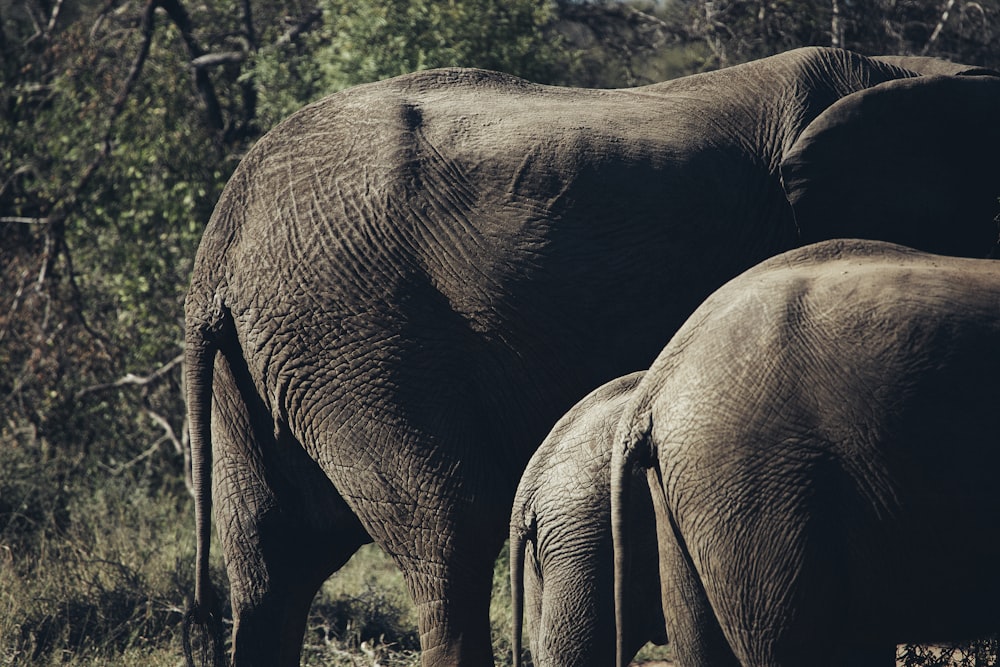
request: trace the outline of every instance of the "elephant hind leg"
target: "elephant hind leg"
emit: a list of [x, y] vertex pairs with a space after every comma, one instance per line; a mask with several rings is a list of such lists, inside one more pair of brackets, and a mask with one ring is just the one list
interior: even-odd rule
[[[427, 561], [407, 567], [405, 563], [400, 565], [417, 612], [423, 666], [464, 665], [493, 665], [491, 632], [489, 614], [494, 554], [492, 559], [483, 556], [479, 567], [457, 568], [451, 564], [437, 565]], [[463, 559], [473, 555], [464, 554]]]
[[[372, 541], [324, 472], [283, 429], [276, 429], [258, 397], [253, 394], [245, 366], [229, 364], [221, 360], [216, 365], [216, 398], [213, 414], [215, 460], [213, 466], [216, 523], [225, 556], [234, 620], [232, 653], [236, 665], [298, 666], [310, 603], [324, 580], [343, 565], [360, 546]], [[275, 430], [284, 435], [275, 440]]]
[[273, 665], [281, 667], [298, 667], [309, 610], [316, 593], [327, 578], [344, 564], [368, 538], [363, 533], [339, 532], [308, 532], [282, 512], [272, 512], [257, 523], [260, 530], [259, 547], [249, 559], [244, 551], [242, 582], [250, 580], [253, 584], [233, 593], [234, 622], [232, 655], [235, 665]]
[[658, 530], [659, 561], [663, 611], [668, 643], [673, 647], [674, 659], [678, 664], [694, 667], [741, 667], [731, 648], [707, 597], [706, 591], [685, 544], [684, 540], [666, 505], [659, 479], [653, 478], [650, 485]]
[[272, 665], [284, 667], [291, 667], [299, 665], [309, 608], [316, 589], [300, 585], [286, 588], [265, 598], [242, 610], [234, 610], [232, 665]]

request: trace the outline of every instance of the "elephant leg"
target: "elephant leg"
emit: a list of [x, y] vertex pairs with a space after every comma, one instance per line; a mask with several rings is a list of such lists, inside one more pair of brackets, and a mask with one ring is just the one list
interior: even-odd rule
[[425, 568], [412, 568], [404, 571], [404, 576], [417, 609], [422, 655], [422, 663], [425, 667], [451, 665], [473, 665], [484, 666], [493, 664], [491, 633], [488, 619], [492, 580], [493, 562], [484, 558], [482, 568], [490, 576], [478, 577], [457, 572], [454, 567], [444, 566], [436, 574], [427, 573]]
[[680, 533], [667, 507], [658, 472], [654, 467], [649, 473], [650, 488], [657, 528], [657, 538], [660, 555], [660, 574], [662, 601], [667, 640], [673, 648], [674, 659], [678, 664], [693, 667], [739, 667], [740, 663], [734, 654], [712, 609], [703, 584], [696, 570]]
[[234, 666], [260, 665], [298, 666], [300, 662], [300, 657], [309, 607], [318, 585], [312, 588], [299, 584], [291, 587], [272, 586], [271, 594], [250, 601], [244, 600], [234, 601], [234, 618], [232, 660]]
[[[743, 496], [716, 496], [718, 504], [713, 507], [717, 516], [732, 517], [726, 527], [716, 529], [716, 548], [703, 551], [700, 567], [713, 574], [705, 589], [732, 648], [744, 667], [795, 667], [808, 664], [823, 667], [846, 665], [891, 665], [894, 661], [892, 650], [846, 653], [857, 639], [850, 624], [857, 622], [850, 603], [852, 587], [848, 566], [853, 561], [847, 550], [852, 534], [843, 526], [852, 506], [846, 501], [831, 502], [831, 497], [842, 484], [838, 464], [822, 459], [808, 470], [810, 484], [797, 484], [777, 475], [774, 482], [760, 484]], [[732, 512], [723, 516], [723, 505]]]
[[[493, 664], [489, 611], [494, 565], [507, 532], [513, 489], [507, 475], [493, 467], [484, 465], [472, 472], [470, 461], [457, 461], [444, 452], [462, 451], [451, 442], [434, 447], [441, 440], [411, 432], [395, 434], [406, 444], [379, 448], [383, 451], [406, 452], [405, 460], [383, 458], [356, 461], [349, 474], [336, 479], [338, 488], [345, 486], [344, 496], [362, 520], [369, 534], [400, 568], [417, 611], [423, 666], [481, 666]], [[343, 447], [326, 446], [323, 451], [343, 451]], [[411, 452], [422, 452], [423, 456], [414, 458]], [[336, 474], [336, 465], [327, 472]]]
[[298, 666], [309, 607], [313, 598], [325, 579], [344, 564], [361, 545], [370, 541], [360, 524], [315, 462], [288, 436], [275, 440], [273, 423], [251, 394], [240, 392], [233, 374], [222, 361], [216, 367], [216, 404], [213, 416], [214, 484], [215, 514], [226, 563], [234, 621], [232, 655], [235, 667], [258, 665]]
[[[492, 644], [489, 611], [495, 562], [503, 543], [505, 525], [499, 513], [492, 517], [492, 508], [463, 503], [458, 507], [451, 507], [452, 521], [435, 529], [432, 540], [424, 543], [410, 539], [410, 549], [403, 553], [396, 551], [396, 561], [401, 569], [417, 611], [423, 667], [466, 666], [482, 667], [493, 664]], [[468, 522], [459, 521], [466, 516]], [[508, 507], [504, 502], [497, 505]]]
[[232, 652], [233, 664], [239, 667], [254, 665], [272, 665], [292, 667], [300, 664], [300, 656], [308, 614], [313, 598], [324, 581], [345, 563], [365, 540], [347, 531], [317, 531], [303, 527], [303, 523], [279, 506], [258, 518], [259, 539], [245, 538], [244, 549], [227, 563], [230, 580], [251, 581], [232, 593], [234, 627]]
[[[255, 567], [268, 581], [261, 594], [234, 596], [233, 664], [239, 667], [246, 665], [275, 665], [292, 667], [300, 664], [300, 657], [309, 609], [316, 592], [328, 576], [346, 562], [347, 558], [328, 549], [321, 557], [290, 559], [265, 559]], [[302, 549], [315, 548], [299, 540]]]

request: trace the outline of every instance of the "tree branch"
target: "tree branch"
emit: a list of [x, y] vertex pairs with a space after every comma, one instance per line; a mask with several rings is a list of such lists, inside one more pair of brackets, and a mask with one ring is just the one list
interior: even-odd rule
[[111, 465], [100, 463], [99, 464], [113, 475], [119, 475], [129, 468], [153, 455], [159, 448], [162, 442], [169, 438], [165, 435], [154, 442], [151, 446], [141, 453], [130, 460], [118, 465]]
[[845, 31], [841, 6], [838, 0], [832, 0], [831, 25], [831, 38], [830, 43], [832, 47], [839, 48], [844, 45]]
[[128, 74], [124, 85], [112, 105], [112, 121], [122, 112], [126, 101], [141, 73], [151, 47], [155, 23], [155, 12], [158, 0], [151, 0], [147, 3], [142, 16], [141, 29], [142, 39], [139, 49]]
[[164, 437], [172, 443], [177, 454], [182, 455], [185, 485], [191, 496], [195, 498], [191, 466], [191, 456], [189, 440], [189, 431], [186, 416], [181, 438], [178, 438], [172, 426], [166, 418], [153, 410], [147, 405], [145, 409], [145, 414], [165, 431]]
[[64, 0], [56, 0], [55, 6], [53, 8], [48, 22], [46, 28], [46, 34], [49, 35], [54, 31], [64, 2]]
[[[186, 10], [179, 0], [151, 0], [150, 4], [156, 5], [163, 9], [174, 24], [180, 31], [183, 40], [187, 48], [190, 60], [194, 61], [205, 53], [194, 37], [190, 18]], [[221, 134], [224, 129], [224, 121], [220, 105], [212, 82], [204, 68], [193, 68], [196, 88], [205, 107], [209, 125], [216, 132]]]
[[157, 382], [173, 370], [177, 366], [182, 363], [184, 355], [181, 353], [148, 375], [144, 376], [129, 373], [113, 382], [95, 385], [85, 388], [76, 393], [77, 400], [89, 394], [127, 386], [146, 386]]
[[942, 12], [938, 22], [923, 48], [920, 55], [926, 55], [938, 38], [949, 18], [950, 12], [954, 5], [956, 0], [947, 0], [946, 4]]
[[312, 26], [320, 20], [322, 16], [322, 11], [317, 8], [310, 12], [297, 24], [284, 33], [275, 43], [275, 47], [290, 43], [296, 40], [303, 34], [312, 28]]
[[29, 225], [48, 225], [53, 219], [49, 216], [40, 218], [17, 216], [4, 216], [0, 218], [0, 223], [24, 224]]
[[30, 270], [26, 269], [22, 271], [20, 278], [20, 283], [15, 293], [2, 328], [0, 328], [0, 342], [2, 342], [13, 325], [14, 317], [22, 302], [24, 295], [25, 287], [27, 286], [30, 274]]
[[193, 59], [190, 64], [193, 68], [197, 69], [244, 62], [247, 58], [247, 53], [240, 51], [231, 51], [227, 52], [206, 54]]
[[241, 7], [243, 16], [244, 32], [250, 52], [256, 51], [258, 47], [256, 33], [253, 22], [251, 5], [250, 0], [242, 0]]

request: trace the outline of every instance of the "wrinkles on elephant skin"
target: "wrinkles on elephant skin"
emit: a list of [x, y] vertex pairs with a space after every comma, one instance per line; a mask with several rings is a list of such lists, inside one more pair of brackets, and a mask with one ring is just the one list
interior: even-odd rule
[[[356, 518], [345, 530], [347, 548], [355, 546], [358, 528], [394, 555], [417, 602], [421, 631], [433, 644], [424, 661], [489, 662], [488, 585], [519, 472], [553, 423], [580, 397], [607, 380], [646, 366], [708, 293], [740, 271], [815, 234], [837, 236], [845, 226], [836, 204], [795, 213], [781, 184], [811, 189], [808, 159], [793, 165], [784, 159], [811, 134], [806, 131], [838, 97], [847, 99], [869, 86], [891, 96], [898, 88], [878, 83], [915, 73], [838, 50], [812, 48], [631, 91], [583, 91], [533, 85], [504, 75], [468, 70], [425, 72], [344, 91], [303, 109], [267, 134], [244, 158], [220, 199], [200, 246], [186, 308], [191, 360], [218, 352], [230, 362], [243, 355], [250, 375], [238, 398], [270, 415], [238, 436], [273, 443], [276, 457], [295, 450], [309, 455]], [[974, 254], [996, 239], [994, 223], [941, 226], [933, 211], [917, 211], [912, 225], [927, 230], [926, 240]], [[851, 217], [855, 228], [876, 236], [899, 232], [880, 225], [896, 190], [882, 178], [850, 190], [876, 189], [881, 207]], [[231, 392], [198, 375], [188, 389], [199, 423], [196, 457], [200, 465], [210, 456], [211, 430], [205, 423], [206, 392]], [[232, 313], [228, 348], [214, 348], [205, 326], [219, 321], [219, 308]], [[988, 76], [979, 85], [963, 86], [949, 103], [960, 108], [991, 87]], [[966, 192], [938, 189], [942, 206], [961, 202]], [[207, 498], [199, 500], [199, 543], [205, 545]], [[262, 633], [252, 639], [282, 645], [291, 640]], [[197, 484], [204, 497], [208, 481], [201, 466]]]

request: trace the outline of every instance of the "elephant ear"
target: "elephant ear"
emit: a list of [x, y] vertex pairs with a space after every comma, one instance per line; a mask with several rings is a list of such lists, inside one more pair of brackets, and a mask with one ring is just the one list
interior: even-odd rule
[[829, 238], [861, 238], [891, 241], [934, 253], [978, 257], [990, 256], [997, 250], [1000, 173], [1000, 77], [927, 76], [886, 82], [838, 100], [807, 126], [780, 164], [783, 188], [792, 207], [803, 244]]
[[951, 75], [974, 76], [1000, 76], [1000, 72], [988, 68], [954, 62], [940, 58], [924, 56], [908, 56], [884, 55], [882, 56], [870, 56], [872, 59], [922, 75]]

